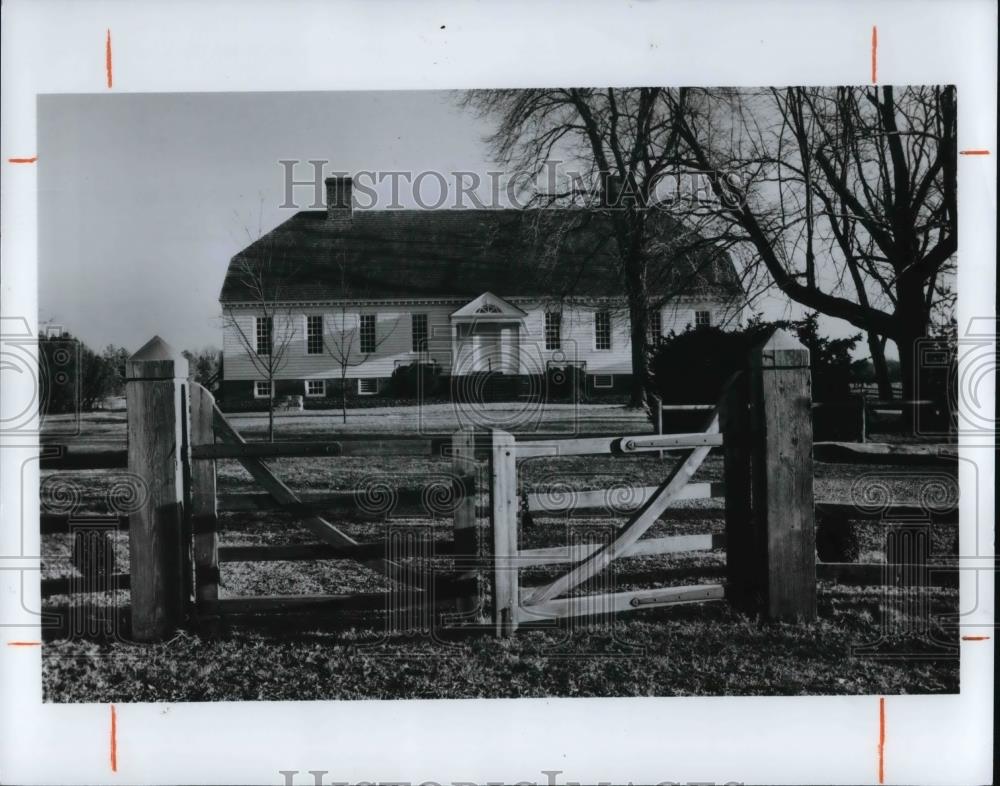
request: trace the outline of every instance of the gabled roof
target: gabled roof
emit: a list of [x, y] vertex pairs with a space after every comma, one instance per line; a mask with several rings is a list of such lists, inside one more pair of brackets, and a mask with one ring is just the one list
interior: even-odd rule
[[[618, 256], [609, 218], [601, 212], [581, 209], [494, 209], [452, 210], [356, 210], [347, 224], [329, 220], [325, 211], [300, 211], [232, 258], [220, 296], [221, 303], [252, 302], [256, 300], [246, 283], [245, 267], [266, 261], [265, 289], [285, 302], [366, 299], [470, 299], [487, 290], [508, 297], [619, 297], [624, 294], [617, 272]], [[656, 214], [651, 239], [650, 287], [659, 292], [725, 299], [741, 296], [743, 291], [729, 255], [702, 242], [666, 214]]]

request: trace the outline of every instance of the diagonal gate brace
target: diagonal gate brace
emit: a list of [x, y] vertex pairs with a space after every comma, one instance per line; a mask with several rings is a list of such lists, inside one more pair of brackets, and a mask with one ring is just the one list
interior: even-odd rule
[[[283, 507], [291, 507], [301, 505], [301, 499], [271, 471], [261, 459], [249, 457], [239, 457], [238, 460], [257, 483], [265, 489], [277, 503]], [[322, 541], [335, 546], [352, 546], [360, 543], [322, 517], [313, 515], [304, 517], [302, 521], [308, 529]], [[411, 585], [415, 583], [412, 570], [407, 570], [398, 563], [385, 559], [361, 560], [390, 579]], [[216, 405], [214, 411], [214, 423], [216, 435], [221, 441], [233, 444], [247, 444], [243, 437], [234, 429]]]
[[[545, 602], [562, 595], [592, 578], [608, 567], [613, 560], [622, 555], [645, 534], [682, 490], [711, 451], [712, 445], [705, 445], [685, 452], [683, 460], [676, 464], [668, 476], [647, 501], [630, 519], [613, 541], [595, 552], [568, 572], [548, 585], [537, 588], [521, 601], [525, 607]], [[704, 433], [714, 434], [719, 432], [719, 417], [716, 412]]]

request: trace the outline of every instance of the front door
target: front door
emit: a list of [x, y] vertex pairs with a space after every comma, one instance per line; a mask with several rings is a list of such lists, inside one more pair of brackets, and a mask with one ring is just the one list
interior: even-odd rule
[[503, 371], [503, 365], [501, 333], [498, 325], [489, 324], [476, 325], [473, 334], [473, 346], [474, 350], [473, 371], [480, 372]]
[[519, 327], [515, 324], [501, 326], [500, 333], [500, 366], [499, 370], [506, 374], [517, 375], [519, 371]]

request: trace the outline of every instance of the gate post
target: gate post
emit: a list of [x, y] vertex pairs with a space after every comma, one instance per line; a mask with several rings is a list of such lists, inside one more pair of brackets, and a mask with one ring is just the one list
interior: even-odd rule
[[[195, 614], [200, 630], [212, 638], [221, 634], [221, 626], [218, 617], [206, 613], [205, 606], [217, 600], [220, 575], [218, 555], [218, 528], [216, 482], [216, 468], [214, 459], [198, 459], [191, 462], [190, 518], [193, 532], [193, 545], [195, 600]], [[189, 387], [190, 409], [190, 445], [215, 443], [214, 420], [215, 399], [212, 394], [200, 384], [191, 383]]]
[[469, 582], [470, 588], [457, 598], [458, 610], [464, 621], [477, 621], [481, 605], [480, 550], [477, 507], [478, 497], [475, 446], [475, 431], [469, 427], [452, 434], [451, 450], [454, 474], [459, 485], [458, 501], [453, 514], [453, 530], [454, 556], [457, 564], [472, 562], [476, 563], [472, 568], [464, 566], [456, 571], [456, 581]]
[[189, 593], [185, 581], [188, 560], [183, 517], [183, 455], [185, 440], [187, 360], [159, 337], [155, 336], [126, 361], [126, 397], [128, 440], [128, 470], [137, 486], [137, 507], [130, 516], [129, 533], [132, 638], [141, 642], [159, 641], [172, 636], [182, 622]]
[[518, 569], [516, 558], [518, 547], [518, 506], [515, 438], [509, 433], [494, 429], [491, 434], [490, 470], [491, 486], [491, 518], [494, 546], [494, 578], [493, 595], [494, 619], [497, 636], [509, 636], [517, 630], [517, 613], [519, 606]]
[[811, 381], [809, 351], [787, 332], [779, 330], [752, 351], [750, 361], [751, 376], [752, 484], [754, 532], [758, 542], [751, 551], [762, 559], [767, 618], [812, 621], [817, 615], [812, 446]]

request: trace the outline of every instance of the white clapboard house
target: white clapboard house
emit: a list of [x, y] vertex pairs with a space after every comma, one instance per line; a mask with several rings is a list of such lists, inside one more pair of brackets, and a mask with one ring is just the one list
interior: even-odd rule
[[[275, 396], [338, 397], [342, 377], [352, 395], [377, 395], [399, 365], [433, 363], [445, 377], [486, 372], [521, 383], [556, 366], [576, 365], [585, 374], [589, 395], [628, 390], [632, 368], [628, 313], [617, 274], [617, 251], [606, 213], [582, 209], [354, 210], [351, 178], [327, 179], [327, 210], [299, 212], [232, 258], [220, 295], [225, 324], [222, 397], [229, 402], [270, 396], [268, 376], [274, 378]], [[728, 254], [693, 242], [667, 214], [657, 214], [649, 286], [665, 302], [650, 318], [654, 336], [732, 319], [743, 302], [743, 290]], [[268, 366], [249, 357], [252, 351], [264, 356], [281, 348], [280, 362]]]

